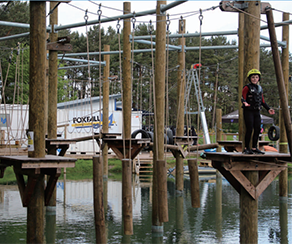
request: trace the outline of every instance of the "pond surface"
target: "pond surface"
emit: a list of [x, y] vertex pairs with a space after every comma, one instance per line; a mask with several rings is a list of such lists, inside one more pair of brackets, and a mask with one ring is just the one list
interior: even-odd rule
[[[172, 177], [168, 179], [169, 222], [164, 223], [163, 234], [152, 234], [152, 188], [150, 183], [142, 183], [138, 177], [133, 176], [133, 210], [134, 232], [133, 236], [124, 236], [122, 229], [122, 183], [118, 181], [108, 180], [104, 186], [107, 190], [108, 203], [105, 210], [106, 216], [108, 243], [239, 243], [239, 195], [225, 179], [213, 176], [200, 177], [200, 197], [201, 207], [197, 209], [191, 207], [190, 180], [186, 177], [184, 183], [184, 192], [182, 196], [176, 196], [175, 181]], [[95, 243], [95, 234], [93, 204], [93, 181], [66, 181], [64, 195], [64, 182], [60, 181], [57, 184], [57, 201], [56, 214], [46, 213], [46, 243]], [[258, 243], [292, 243], [292, 192], [291, 188], [292, 180], [289, 180], [289, 192], [288, 201], [283, 202], [279, 200], [278, 180], [274, 180], [260, 197], [258, 203]], [[17, 186], [0, 186], [0, 243], [26, 243], [26, 209], [22, 206]]]

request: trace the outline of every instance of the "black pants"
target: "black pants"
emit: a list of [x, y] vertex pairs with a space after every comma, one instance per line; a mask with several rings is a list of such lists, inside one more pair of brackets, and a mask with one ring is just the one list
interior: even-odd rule
[[245, 147], [249, 149], [249, 145], [251, 137], [252, 131], [254, 131], [252, 142], [252, 148], [257, 148], [257, 145], [259, 137], [261, 124], [260, 110], [252, 110], [244, 109], [243, 114], [244, 112], [244, 119], [246, 127], [245, 142]]

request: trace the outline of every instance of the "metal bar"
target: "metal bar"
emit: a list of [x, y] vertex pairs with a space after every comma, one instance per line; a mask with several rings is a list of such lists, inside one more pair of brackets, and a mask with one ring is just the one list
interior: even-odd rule
[[[134, 13], [125, 14], [117, 16], [104, 18], [99, 21], [98, 19], [96, 20], [89, 21], [88, 20], [87, 25], [91, 25], [95, 24], [111, 22], [112, 21], [116, 21], [120, 19], [120, 20], [127, 19], [134, 17], [139, 17], [147, 15], [155, 14], [156, 13], [156, 9], [152, 9], [152, 10], [143, 11]], [[66, 29], [70, 28], [74, 28], [79, 27], [86, 26], [85, 22], [79, 22], [79, 23], [64, 25], [60, 26], [56, 26], [55, 29], [57, 31]], [[186, 0], [180, 1], [182, 0], [178, 0], [170, 4], [164, 6], [163, 9], [165, 11], [180, 4], [185, 2]]]
[[[58, 57], [58, 59], [61, 59], [69, 61], [77, 62], [81, 62], [88, 63], [88, 60], [86, 59], [82, 59], [70, 58], [66, 57], [62, 58], [63, 57]], [[99, 61], [89, 60], [90, 63], [95, 64], [99, 64]], [[106, 63], [104, 62], [100, 62], [104, 64]]]
[[[141, 40], [135, 40], [134, 42], [140, 43], [144, 44], [151, 45], [151, 41]], [[179, 50], [180, 52], [181, 48], [181, 47], [173, 45], [167, 45], [166, 43], [166, 49], [167, 47], [172, 49]], [[153, 46], [154, 46], [157, 44], [154, 42], [152, 42]], [[130, 42], [132, 42], [131, 37], [130, 35]]]
[[[61, 70], [75, 68], [79, 68], [88, 67], [88, 64], [84, 65], [79, 65], [71, 66], [59, 67], [58, 70]], [[97, 66], [100, 64], [90, 64], [90, 66]], [[103, 65], [105, 65], [104, 61], [102, 64]]]
[[161, 6], [160, 11], [163, 12], [164, 12], [170, 9], [183, 3], [189, 1], [187, 0], [177, 0], [173, 2], [164, 6]]
[[17, 27], [24, 28], [28, 28], [28, 29], [30, 28], [30, 24], [22, 23], [12, 22], [4, 21], [0, 21], [0, 25], [2, 26]]
[[[202, 50], [223, 49], [236, 49], [239, 47], [236, 45], [228, 45], [224, 46], [209, 46], [201, 47]], [[66, 53], [65, 57], [76, 56], [87, 56], [87, 53]], [[134, 50], [134, 53], [140, 53], [151, 52], [151, 49], [138, 49]], [[111, 51], [107, 52], [101, 52], [101, 55], [109, 55], [119, 54], [119, 51]], [[191, 50], [199, 50], [199, 47], [185, 47], [185, 49], [186, 51]], [[268, 44], [261, 44], [260, 47], [269, 47], [272, 45]], [[99, 55], [99, 52], [90, 52], [89, 55]], [[58, 58], [59, 57], [63, 56], [63, 54], [58, 54]], [[178, 50], [170, 49], [170, 51], [176, 51]], [[153, 51], [155, 52], [155, 48]], [[123, 53], [122, 49], [121, 52], [122, 53]], [[132, 49], [131, 52], [133, 51]]]
[[26, 37], [30, 35], [30, 32], [25, 32], [27, 33], [18, 34], [9, 36], [1, 37], [0, 36], [0, 41], [11, 40], [9, 39], [14, 39], [22, 37]]
[[[224, 31], [206, 32], [201, 34], [201, 36], [205, 36], [222, 35], [237, 35], [237, 30], [233, 31]], [[171, 34], [170, 33], [169, 38], [181, 38], [182, 36], [186, 38], [189, 37], [200, 37], [200, 34], [198, 33], [186, 33], [184, 34]], [[151, 36], [149, 35], [145, 36], [134, 36], [134, 40], [139, 39], [139, 40], [144, 39], [150, 39]], [[154, 39], [157, 37], [154, 35], [152, 35], [152, 38]]]

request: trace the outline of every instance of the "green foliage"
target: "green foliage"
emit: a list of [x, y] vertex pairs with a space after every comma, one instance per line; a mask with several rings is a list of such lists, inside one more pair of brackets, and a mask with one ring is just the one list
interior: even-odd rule
[[3, 178], [0, 178], [0, 184], [6, 185], [15, 184], [16, 184], [16, 178], [12, 167], [8, 167], [5, 169], [4, 176]]
[[[185, 53], [185, 66], [188, 72], [192, 65], [201, 62], [202, 66], [200, 72], [200, 88], [203, 100], [208, 128], [213, 128], [214, 124], [213, 114], [216, 108], [222, 109], [222, 115], [232, 112], [238, 109], [241, 104], [238, 104], [238, 49], [211, 49], [190, 50]], [[7, 82], [5, 86], [5, 103], [27, 103], [29, 90], [29, 37], [1, 42], [2, 87], [7, 76]], [[121, 28], [118, 34], [116, 28], [110, 27], [106, 30], [98, 25], [88, 26], [86, 34], [64, 30], [58, 32], [59, 37], [69, 36], [73, 47], [73, 53], [79, 53], [74, 58], [87, 60], [87, 51], [97, 53], [90, 56], [90, 60], [103, 61], [103, 55], [99, 55], [99, 51], [104, 51], [104, 45], [110, 45], [110, 51], [123, 51], [123, 32]], [[102, 81], [107, 78], [103, 77], [103, 66], [100, 71], [99, 66], [91, 66], [89, 73], [87, 67], [81, 67], [58, 71], [58, 102], [62, 102], [89, 97], [88, 88], [91, 87], [91, 96], [97, 96], [102, 95]], [[155, 56], [155, 52], [135, 52], [133, 56], [132, 89], [132, 105], [134, 109], [154, 112], [153, 80]], [[178, 51], [165, 50], [168, 56], [168, 63], [165, 81], [168, 91], [165, 98], [169, 105], [166, 109], [169, 114], [165, 123], [169, 125], [176, 125], [177, 121], [178, 99], [177, 85], [181, 78], [181, 71], [177, 67]], [[273, 62], [272, 53], [269, 49], [260, 49], [260, 70], [262, 74], [261, 86], [263, 87], [265, 100], [272, 107], [277, 108], [279, 103], [278, 91]], [[29, 3], [12, 1], [5, 10], [6, 3], [0, 5], [0, 18], [9, 21], [15, 21], [23, 23], [29, 23]], [[208, 47], [235, 45], [237, 41], [229, 41], [223, 36], [213, 36], [209, 37], [185, 37], [185, 46], [190, 47], [198, 47], [203, 46]], [[120, 71], [123, 55], [116, 54], [110, 55], [110, 77], [115, 78], [110, 80], [110, 94], [121, 93]], [[132, 36], [141, 36], [150, 35], [149, 25], [143, 24], [137, 24]], [[198, 110], [197, 98], [193, 85], [190, 93], [188, 109], [193, 112]], [[0, 31], [1, 36], [23, 33], [23, 28], [9, 27], [3, 27]], [[136, 50], [151, 49], [151, 45], [135, 42], [130, 48]], [[62, 60], [59, 67], [83, 64], [85, 62], [77, 62]], [[187, 124], [197, 125], [197, 115], [189, 115]], [[178, 45], [178, 38], [169, 38], [166, 34], [166, 43], [172, 45]], [[143, 126], [155, 123], [153, 117], [144, 117]], [[237, 129], [235, 124], [224, 124], [225, 129], [233, 130]], [[273, 118], [278, 125], [278, 110]], [[20, 54], [17, 56], [18, 42], [20, 43]], [[292, 96], [288, 96], [290, 107], [292, 104]], [[292, 68], [292, 59], [290, 55], [290, 71]], [[263, 115], [269, 115], [264, 109]], [[11, 56], [11, 63], [7, 62]], [[216, 103], [213, 101], [217, 95]], [[150, 34], [155, 35], [155, 30]]]

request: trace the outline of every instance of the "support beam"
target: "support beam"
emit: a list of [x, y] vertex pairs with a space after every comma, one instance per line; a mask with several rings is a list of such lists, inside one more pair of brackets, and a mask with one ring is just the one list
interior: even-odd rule
[[282, 67], [280, 59], [280, 56], [276, 39], [275, 25], [274, 24], [273, 14], [272, 10], [268, 10], [266, 14], [269, 28], [269, 32], [270, 36], [272, 49], [274, 64], [278, 87], [280, 100], [281, 102], [282, 113], [284, 121], [287, 136], [289, 149], [291, 156], [292, 150], [292, 129], [290, 111], [289, 112], [288, 102], [283, 73]]

